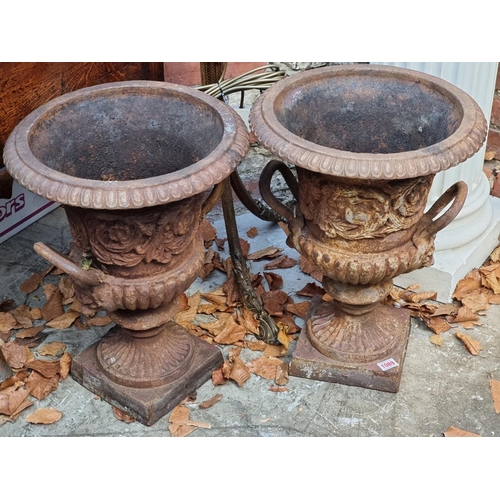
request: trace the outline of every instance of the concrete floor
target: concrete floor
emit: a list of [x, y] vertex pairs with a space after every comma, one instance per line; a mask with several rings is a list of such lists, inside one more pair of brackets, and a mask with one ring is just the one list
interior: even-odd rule
[[[209, 381], [199, 388], [196, 401], [188, 405], [191, 410], [190, 419], [209, 423], [211, 428], [199, 428], [189, 436], [212, 436], [345, 436], [441, 436], [451, 425], [487, 437], [500, 436], [500, 415], [495, 414], [489, 384], [489, 377], [500, 378], [500, 306], [493, 305], [481, 319], [484, 324], [466, 332], [479, 341], [483, 348], [479, 356], [472, 356], [454, 336], [455, 328], [443, 334], [444, 343], [440, 348], [429, 341], [430, 331], [419, 321], [413, 320], [399, 392], [395, 394], [292, 377], [287, 384], [288, 391], [280, 393], [269, 392], [271, 382], [254, 375], [241, 387], [232, 382], [216, 387]], [[27, 410], [13, 423], [8, 422], [0, 427], [0, 436], [170, 436], [168, 414], [150, 428], [136, 422], [125, 423], [115, 418], [111, 406], [68, 377], [61, 382], [57, 390]], [[42, 241], [61, 251], [68, 251], [70, 239], [69, 230], [63, 208], [57, 209], [0, 245], [0, 301], [11, 298], [18, 304], [37, 302], [36, 291], [27, 298], [19, 291], [19, 286], [35, 272], [47, 269], [47, 263], [33, 251], [33, 242]], [[298, 258], [298, 254], [286, 246], [284, 234], [278, 226], [263, 222], [247, 213], [238, 217], [239, 232], [244, 236], [253, 225], [260, 231], [257, 238], [249, 240], [252, 252], [273, 245], [283, 248], [288, 255]], [[44, 342], [61, 341], [67, 345], [67, 351], [74, 356], [101, 337], [109, 327], [98, 327], [83, 332], [73, 328], [51, 332]], [[63, 412], [62, 420], [52, 425], [35, 425], [26, 422], [24, 416], [40, 407], [54, 407]], [[292, 293], [312, 280], [296, 267], [278, 271], [284, 278], [284, 290], [292, 295], [296, 301], [303, 300]], [[225, 280], [225, 275], [215, 270], [205, 282], [197, 280], [187, 292], [213, 290]], [[199, 409], [199, 403], [221, 393], [222, 399], [208, 410]], [[223, 221], [213, 220], [219, 237], [225, 237]], [[257, 354], [244, 350], [242, 356], [244, 362]], [[254, 262], [251, 269], [254, 273], [260, 271], [263, 264]]]

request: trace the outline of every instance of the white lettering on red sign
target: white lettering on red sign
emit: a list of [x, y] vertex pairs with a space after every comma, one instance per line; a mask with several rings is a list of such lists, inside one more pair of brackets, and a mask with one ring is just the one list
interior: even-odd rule
[[384, 371], [386, 371], [392, 368], [399, 366], [399, 364], [392, 358], [390, 358], [386, 360], [378, 363], [376, 364]]

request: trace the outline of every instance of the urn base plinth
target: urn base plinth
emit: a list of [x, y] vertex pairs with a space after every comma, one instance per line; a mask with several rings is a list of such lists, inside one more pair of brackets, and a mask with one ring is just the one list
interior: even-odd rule
[[194, 392], [211, 377], [212, 371], [223, 365], [223, 358], [221, 352], [217, 347], [197, 338], [183, 327], [172, 322], [169, 328], [175, 330], [175, 337], [174, 342], [179, 345], [183, 345], [181, 337], [185, 336], [186, 344], [190, 346], [190, 353], [189, 360], [184, 369], [181, 362], [178, 370], [172, 370], [177, 376], [165, 378], [168, 382], [152, 387], [132, 387], [118, 383], [113, 375], [108, 376], [102, 365], [102, 352], [107, 340], [122, 334], [110, 331], [102, 340], [92, 345], [74, 358], [71, 370], [72, 377], [83, 386], [109, 403], [135, 418], [141, 423], [148, 426], [152, 425], [169, 412], [185, 398]]
[[[293, 376], [310, 379], [355, 386], [388, 392], [397, 392], [399, 388], [410, 328], [410, 317], [408, 311], [384, 305], [377, 306], [378, 311], [377, 316], [384, 319], [383, 325], [390, 325], [392, 332], [387, 332], [392, 339], [389, 349], [380, 351], [380, 357], [370, 355], [368, 351], [362, 353], [358, 347], [354, 346], [350, 349], [348, 344], [344, 344], [342, 349], [335, 350], [334, 344], [330, 348], [330, 353], [327, 357], [313, 346], [308, 330], [314, 325], [318, 310], [324, 309], [325, 304], [319, 296], [312, 298], [310, 310], [306, 323], [301, 332], [291, 361], [289, 373]], [[358, 330], [362, 332], [364, 337], [369, 338], [380, 329], [380, 325], [372, 324], [368, 318], [359, 318]], [[335, 306], [328, 303], [329, 312], [334, 315]], [[342, 336], [343, 331], [339, 331], [337, 336]], [[360, 339], [358, 334], [355, 339]]]

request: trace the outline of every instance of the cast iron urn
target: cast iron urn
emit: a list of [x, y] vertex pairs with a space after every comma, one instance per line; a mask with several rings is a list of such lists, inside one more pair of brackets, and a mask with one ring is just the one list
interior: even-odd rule
[[212, 371], [224, 363], [220, 350], [195, 336], [172, 320], [178, 309], [178, 298], [198, 276], [204, 261], [204, 244], [199, 228], [200, 222], [220, 196], [222, 183], [241, 162], [250, 146], [244, 121], [232, 109], [216, 99], [191, 88], [162, 82], [128, 81], [85, 88], [56, 98], [28, 115], [13, 131], [6, 144], [4, 158], [8, 170], [18, 183], [39, 195], [64, 205], [73, 238], [71, 251], [68, 258], [42, 243], [35, 244], [35, 251], [70, 275], [77, 296], [86, 311], [106, 310], [115, 324], [101, 340], [76, 356], [73, 361], [71, 375], [84, 386], [144, 424], [151, 425], [210, 378]]
[[[282, 160], [296, 166], [297, 180], [283, 161], [273, 160], [266, 165], [260, 179], [261, 194], [265, 201], [288, 221], [290, 245], [323, 274], [322, 284], [333, 300], [324, 302], [319, 296], [314, 299], [292, 359], [290, 373], [297, 376], [393, 392], [398, 391], [410, 326], [409, 311], [383, 304], [396, 276], [432, 264], [435, 234], [455, 218], [466, 199], [467, 185], [460, 181], [452, 186], [425, 212], [430, 187], [435, 174], [465, 161], [479, 150], [486, 137], [487, 125], [481, 109], [468, 94], [441, 79], [419, 72], [394, 67], [362, 64], [330, 67], [302, 72], [277, 83], [257, 100], [250, 113], [250, 125], [259, 142]], [[297, 201], [292, 207], [285, 206], [271, 193], [270, 180], [277, 170], [282, 173]]]

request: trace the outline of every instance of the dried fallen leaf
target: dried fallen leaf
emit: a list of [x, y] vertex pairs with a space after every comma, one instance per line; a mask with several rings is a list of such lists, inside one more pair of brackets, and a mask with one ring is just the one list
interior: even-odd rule
[[275, 386], [271, 386], [269, 389], [269, 391], [278, 393], [282, 392], [286, 392], [290, 390], [289, 389], [285, 387], [280, 386], [280, 387]]
[[48, 356], [57, 356], [61, 354], [66, 348], [66, 344], [65, 344], [61, 342], [52, 342], [50, 343], [45, 344], [37, 351], [39, 355]]
[[9, 332], [16, 326], [17, 322], [17, 321], [11, 313], [7, 312], [0, 312], [0, 331], [5, 332]]
[[455, 316], [458, 312], [459, 306], [455, 304], [439, 304], [435, 311], [429, 316], [446, 316], [451, 315]]
[[276, 366], [276, 370], [275, 381], [276, 385], [281, 386], [283, 386], [287, 384], [289, 380], [287, 365], [283, 363], [284, 364], [278, 365]]
[[283, 255], [265, 265], [264, 269], [268, 270], [277, 269], [282, 269], [294, 267], [297, 263], [296, 259], [291, 258], [286, 255]]
[[188, 435], [197, 429], [198, 428], [190, 425], [174, 424], [170, 424], [169, 426], [169, 430], [171, 434], [172, 437], [184, 437]]
[[7, 363], [14, 369], [19, 369], [23, 367], [28, 360], [29, 353], [31, 353], [29, 349], [24, 346], [18, 344], [14, 342], [10, 342], [0, 346], [0, 349]]
[[45, 328], [45, 325], [41, 325], [39, 326], [30, 328], [21, 331], [16, 334], [16, 339], [18, 339], [33, 338]]
[[9, 378], [0, 383], [0, 390], [2, 390], [8, 387], [10, 387], [14, 385], [18, 382], [23, 382], [24, 384], [24, 380], [28, 377], [29, 373], [27, 370], [19, 370], [19, 371]]
[[216, 404], [216, 403], [222, 399], [222, 394], [216, 394], [216, 395], [212, 397], [212, 398], [201, 403], [200, 402], [199, 408], [202, 409], [207, 409], [211, 407]]
[[57, 285], [53, 283], [47, 283], [42, 286], [43, 291], [45, 296], [47, 300], [48, 301], [55, 291], [58, 290], [58, 285]]
[[283, 285], [283, 278], [278, 274], [270, 272], [264, 272], [264, 276], [268, 284], [269, 288], [271, 291], [280, 289]]
[[325, 294], [325, 290], [320, 286], [315, 283], [311, 282], [309, 282], [300, 290], [296, 292], [296, 295], [309, 297], [313, 297], [316, 295], [323, 295]]
[[490, 255], [489, 258], [491, 261], [491, 262], [495, 263], [500, 261], [500, 246], [497, 246]]
[[471, 354], [475, 355], [479, 355], [479, 351], [483, 349], [482, 348], [479, 343], [479, 342], [473, 339], [469, 336], [460, 332], [455, 332], [455, 336], [462, 341], [464, 345]]
[[411, 293], [402, 297], [410, 303], [417, 303], [421, 302], [425, 300], [435, 300], [437, 297], [437, 292], [421, 292], [417, 293]]
[[117, 419], [126, 423], [131, 423], [136, 421], [136, 419], [132, 416], [113, 406], [113, 413], [114, 415]]
[[26, 419], [27, 422], [35, 424], [50, 424], [54, 423], [58, 421], [62, 418], [63, 414], [58, 410], [54, 408], [40, 408], [33, 413], [27, 416]]
[[443, 338], [440, 336], [442, 335], [434, 334], [429, 337], [430, 342], [434, 344], [439, 346], [443, 345]]
[[107, 315], [97, 316], [97, 315], [92, 318], [88, 319], [86, 323], [86, 326], [90, 327], [91, 326], [105, 326], [109, 325], [112, 321], [110, 317]]
[[479, 270], [482, 276], [482, 284], [487, 287], [491, 289], [495, 294], [500, 294], [500, 263], [498, 262], [487, 266], [481, 267]]
[[68, 277], [64, 276], [62, 276], [59, 282], [59, 289], [62, 293], [63, 303], [70, 303], [75, 295], [75, 293], [72, 282], [71, 281]]
[[215, 341], [220, 344], [233, 344], [244, 339], [244, 338], [247, 333], [247, 329], [241, 325], [237, 323], [232, 315], [222, 313], [216, 322], [199, 323], [199, 326], [205, 330], [209, 331], [215, 337]]
[[29, 400], [30, 399], [25, 399], [15, 410], [10, 416], [10, 417], [14, 422], [16, 420], [20, 413], [26, 409], [26, 408], [30, 407], [34, 404], [33, 401]]
[[249, 238], [253, 238], [257, 236], [258, 234], [258, 229], [255, 227], [251, 227], [246, 233]]
[[196, 292], [196, 293], [187, 298], [187, 303], [182, 310], [177, 313], [173, 319], [177, 322], [192, 322], [195, 320], [197, 313], [201, 300], [201, 292]]
[[458, 428], [453, 426], [450, 426], [448, 430], [444, 431], [443, 433], [445, 437], [481, 437], [477, 434], [475, 434]]
[[500, 414], [500, 381], [496, 380], [497, 379], [490, 378], [490, 385], [492, 397], [493, 399], [494, 407], [496, 414]]
[[282, 322], [278, 322], [278, 332], [277, 339], [279, 343], [283, 346], [286, 352], [288, 351], [290, 343], [290, 339], [287, 334], [289, 330], [289, 328], [286, 324]]
[[307, 274], [317, 281], [321, 282], [323, 276], [321, 272], [316, 268], [314, 266], [304, 255], [300, 255], [299, 260], [299, 268], [303, 273]]
[[41, 309], [43, 319], [48, 322], [64, 314], [64, 311], [62, 303], [62, 295], [58, 288], [54, 290], [47, 302]]
[[301, 318], [301, 319], [305, 319], [310, 306], [310, 302], [308, 301], [303, 301], [303, 302], [288, 304], [286, 306], [286, 310], [291, 313]]
[[481, 290], [476, 290], [465, 296], [461, 300], [462, 304], [468, 308], [473, 314], [478, 312], [487, 310], [489, 307], [489, 297], [491, 292], [486, 289], [479, 289]]
[[231, 369], [229, 375], [228, 373], [228, 378], [234, 380], [241, 388], [247, 380], [251, 377], [250, 370], [241, 359], [239, 356], [233, 358], [231, 365]]
[[217, 235], [216, 230], [209, 220], [203, 219], [199, 227], [199, 230], [203, 238], [206, 249], [212, 244], [215, 239]]
[[29, 307], [26, 305], [21, 305], [15, 309], [10, 312], [17, 322], [16, 328], [22, 327], [23, 328], [30, 328], [33, 326], [33, 322], [31, 316]]
[[274, 290], [272, 291], [266, 292], [262, 295], [263, 305], [266, 311], [272, 316], [282, 316], [284, 312], [285, 308], [285, 304], [290, 303], [288, 294], [282, 290]]
[[263, 352], [264, 356], [281, 357], [286, 355], [288, 348], [283, 345], [267, 345]]
[[231, 273], [226, 282], [222, 285], [222, 289], [226, 296], [226, 304], [231, 307], [235, 306], [239, 306], [241, 303], [241, 298], [238, 284], [235, 277], [234, 273]]
[[182, 405], [179, 405], [173, 409], [169, 419], [170, 424], [169, 429], [172, 437], [182, 437], [186, 436], [198, 428], [191, 425], [187, 425], [189, 418], [190, 410]]
[[211, 424], [204, 422], [189, 420], [186, 423], [187, 426], [191, 426], [197, 428], [202, 428], [211, 429]]
[[251, 372], [259, 376], [273, 381], [276, 377], [276, 368], [278, 365], [283, 366], [284, 362], [278, 358], [272, 357], [261, 356], [245, 364]]
[[60, 360], [59, 359], [60, 367], [59, 373], [60, 377], [60, 380], [64, 380], [70, 372], [72, 360], [70, 353], [64, 352]]
[[241, 325], [250, 333], [255, 334], [253, 335], [259, 334], [259, 330], [260, 322], [256, 318], [252, 312], [245, 308], [242, 308], [239, 315], [237, 317], [237, 322]]
[[434, 333], [439, 334], [443, 333], [451, 328], [447, 321], [440, 317], [426, 317], [422, 317], [422, 318], [427, 327], [433, 331]]
[[458, 282], [454, 293], [453, 293], [452, 297], [458, 300], [460, 300], [472, 292], [481, 288], [480, 277], [478, 276], [477, 278], [467, 277], [463, 279]]
[[45, 377], [50, 379], [56, 375], [60, 372], [60, 361], [50, 361], [34, 360], [26, 363], [26, 368], [32, 369], [39, 373]]
[[270, 246], [263, 249], [248, 254], [248, 260], [257, 261], [263, 259], [278, 258], [281, 254], [283, 249], [272, 246]]
[[262, 352], [267, 348], [268, 344], [261, 340], [256, 340], [258, 341], [250, 341], [245, 343], [245, 347], [253, 351], [260, 351]]
[[212, 382], [214, 386], [223, 385], [227, 383], [228, 379], [224, 376], [222, 367], [220, 367], [212, 372]]
[[300, 329], [296, 324], [293, 317], [290, 313], [286, 312], [282, 315], [284, 316], [279, 317], [278, 325], [283, 325], [282, 328], [286, 328], [287, 335], [289, 335], [300, 331]]
[[39, 273], [34, 273], [33, 275], [20, 285], [20, 289], [23, 294], [28, 294], [36, 290], [39, 286], [42, 283], [43, 279], [42, 275]]
[[42, 319], [42, 316], [41, 309], [37, 307], [38, 308], [32, 308], [30, 311], [30, 313], [32, 320], [37, 320]]
[[490, 151], [486, 151], [484, 156], [484, 160], [486, 161], [490, 161], [495, 158], [496, 152], [497, 151], [492, 150]]
[[61, 330], [69, 328], [74, 322], [81, 314], [78, 311], [69, 311], [61, 315], [56, 317], [50, 321], [47, 322], [45, 326], [52, 328]]
[[26, 386], [31, 394], [39, 400], [41, 400], [48, 396], [50, 393], [57, 389], [58, 385], [59, 378], [58, 374], [51, 378], [44, 377], [35, 371], [33, 371], [30, 376], [26, 380]]
[[10, 416], [17, 411], [19, 407], [26, 399], [29, 396], [30, 392], [24, 385], [23, 382], [17, 382], [13, 385], [1, 391], [0, 392], [0, 414], [4, 414]]

